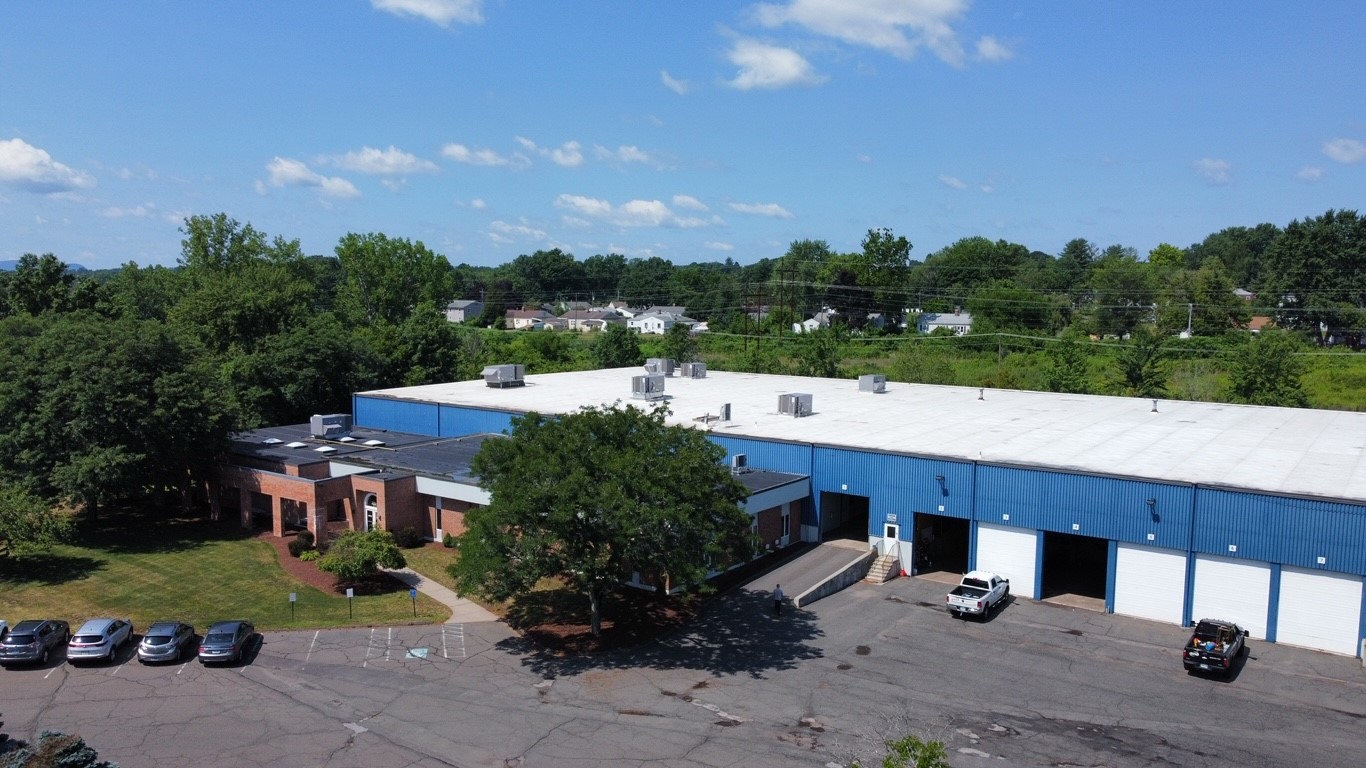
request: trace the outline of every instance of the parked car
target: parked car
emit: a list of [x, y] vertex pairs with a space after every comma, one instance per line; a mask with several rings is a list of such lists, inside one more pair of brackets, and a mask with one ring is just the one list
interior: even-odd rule
[[193, 626], [179, 621], [159, 621], [152, 624], [145, 633], [137, 649], [137, 660], [143, 663], [181, 660], [187, 648], [194, 642], [195, 634]]
[[54, 619], [44, 620], [24, 620], [13, 626], [0, 644], [0, 665], [7, 666], [22, 663], [46, 663], [52, 651], [60, 647], [70, 639], [70, 629], [67, 622]]
[[1202, 619], [1197, 623], [1190, 639], [1183, 649], [1183, 663], [1186, 670], [1193, 672], [1216, 672], [1226, 676], [1231, 674], [1236, 659], [1246, 654], [1248, 650], [1246, 639], [1249, 635], [1249, 631], [1230, 621], [1214, 619]]
[[3, 640], [8, 631], [8, 623], [4, 620], [0, 620], [0, 640]]
[[1009, 581], [999, 575], [984, 571], [972, 571], [964, 576], [958, 586], [948, 593], [946, 601], [949, 612], [955, 616], [978, 615], [986, 619], [991, 610], [1004, 603], [1009, 597]]
[[111, 662], [115, 660], [120, 649], [133, 641], [132, 622], [122, 619], [99, 618], [86, 621], [68, 642], [67, 661], [72, 664], [82, 661], [100, 661]]
[[199, 648], [198, 657], [201, 664], [218, 663], [235, 663], [241, 660], [248, 645], [255, 635], [254, 625], [249, 621], [241, 620], [215, 622], [206, 632]]

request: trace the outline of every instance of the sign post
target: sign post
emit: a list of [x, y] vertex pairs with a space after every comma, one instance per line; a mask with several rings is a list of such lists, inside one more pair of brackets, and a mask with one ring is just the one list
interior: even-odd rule
[[291, 609], [291, 622], [295, 621], [295, 608], [297, 601], [297, 592], [290, 592], [289, 595], [289, 601]]
[[412, 601], [413, 609], [413, 615], [415, 619], [417, 615], [416, 610], [416, 599], [418, 590], [415, 587], [410, 590], [410, 597]]
[[346, 590], [346, 596], [348, 600], [348, 617], [353, 619], [353, 610], [352, 599], [354, 596], [354, 588], [348, 587]]

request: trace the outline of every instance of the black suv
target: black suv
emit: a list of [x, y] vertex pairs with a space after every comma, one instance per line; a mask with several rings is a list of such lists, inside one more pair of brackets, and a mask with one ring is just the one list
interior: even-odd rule
[[51, 619], [53, 620], [24, 620], [13, 626], [0, 644], [0, 665], [7, 666], [22, 663], [46, 663], [52, 650], [60, 647], [70, 640], [70, 628], [66, 621]]

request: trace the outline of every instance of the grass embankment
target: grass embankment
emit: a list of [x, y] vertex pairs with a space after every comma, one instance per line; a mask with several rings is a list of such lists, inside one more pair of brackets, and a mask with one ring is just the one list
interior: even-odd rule
[[[80, 543], [60, 546], [48, 553], [0, 560], [0, 617], [12, 623], [25, 618], [48, 617], [66, 619], [75, 627], [87, 618], [101, 616], [130, 617], [139, 631], [158, 619], [181, 619], [202, 629], [215, 620], [235, 618], [253, 619], [259, 629], [319, 628], [362, 625], [441, 622], [450, 614], [444, 606], [421, 594], [416, 601], [416, 617], [408, 589], [397, 582], [386, 592], [358, 595], [349, 602], [343, 593], [324, 592], [290, 577], [282, 570], [272, 545], [217, 523], [121, 514], [102, 521], [98, 527], [83, 530]], [[291, 617], [290, 593], [298, 594]]]

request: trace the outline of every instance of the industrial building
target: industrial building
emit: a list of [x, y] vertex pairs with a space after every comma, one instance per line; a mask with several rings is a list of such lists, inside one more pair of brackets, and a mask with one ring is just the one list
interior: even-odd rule
[[801, 483], [787, 482], [782, 508], [800, 516], [788, 540], [816, 541], [854, 528], [882, 551], [899, 550], [903, 563], [944, 570], [991, 569], [1008, 577], [1017, 596], [1037, 599], [1064, 592], [1095, 596], [1107, 611], [1181, 625], [1207, 615], [1237, 620], [1259, 638], [1359, 656], [1366, 617], [1366, 414], [1330, 411], [893, 383], [878, 377], [842, 380], [710, 371], [695, 365], [657, 367], [645, 376], [639, 368], [524, 376], [512, 374], [515, 386], [479, 380], [355, 393], [353, 419], [370, 428], [447, 438], [507, 431], [514, 415], [534, 411], [550, 415], [613, 402], [668, 405], [671, 422], [706, 430], [739, 464], [805, 478]]

